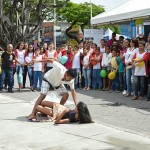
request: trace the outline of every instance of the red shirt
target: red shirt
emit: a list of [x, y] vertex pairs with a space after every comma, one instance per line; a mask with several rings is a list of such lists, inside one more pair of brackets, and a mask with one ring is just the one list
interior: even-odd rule
[[72, 67], [73, 54], [72, 52], [69, 53], [65, 55], [68, 57], [68, 61], [63, 65], [67, 68], [65, 69], [71, 69]]

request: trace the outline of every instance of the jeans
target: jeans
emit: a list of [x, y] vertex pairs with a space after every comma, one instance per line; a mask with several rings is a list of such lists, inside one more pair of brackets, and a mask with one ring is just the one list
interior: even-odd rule
[[147, 99], [149, 99], [150, 101], [150, 74], [149, 72], [148, 81], [148, 86]]
[[117, 72], [115, 77], [112, 82], [112, 90], [116, 90], [119, 91], [119, 73]]
[[126, 79], [127, 89], [127, 93], [130, 94], [131, 94], [132, 89], [131, 76], [133, 75], [133, 71], [135, 71], [131, 68], [129, 69], [127, 69], [126, 72]]
[[85, 87], [86, 86], [90, 87], [91, 85], [91, 69], [84, 68], [83, 70], [83, 74], [85, 83]]
[[119, 72], [119, 79], [120, 87], [120, 91], [123, 91], [124, 89], [124, 72]]
[[126, 72], [125, 72], [123, 77], [124, 81], [124, 86], [123, 90], [127, 91], [127, 87], [126, 78]]
[[92, 86], [93, 88], [97, 88], [97, 84], [99, 89], [100, 88], [102, 87], [102, 82], [100, 74], [100, 69], [93, 69], [93, 77]]
[[25, 87], [26, 82], [27, 72], [28, 71], [27, 66], [24, 66], [23, 71], [23, 86]]
[[77, 72], [77, 76], [74, 81], [75, 87], [76, 88], [80, 87], [79, 86], [79, 82], [80, 70], [79, 68], [76, 68]]
[[43, 77], [42, 76], [42, 71], [34, 71], [34, 88], [37, 89], [37, 85], [39, 80], [39, 87], [41, 90], [42, 80]]
[[8, 69], [3, 69], [2, 71], [1, 78], [0, 82], [1, 80], [0, 85], [0, 89], [4, 88], [3, 87], [4, 82], [7, 75], [7, 77], [8, 89], [12, 89], [13, 87], [13, 77], [14, 79], [13, 72], [13, 68], [6, 68]]
[[140, 96], [144, 96], [144, 88], [145, 76], [136, 76], [134, 77], [135, 89], [135, 94], [134, 92], [135, 96], [138, 96], [138, 92], [140, 91], [139, 97]]
[[34, 77], [33, 72], [33, 67], [28, 67], [30, 66], [27, 67], [28, 73], [28, 74], [30, 82], [30, 87], [32, 87], [34, 83], [34, 80], [33, 75]]
[[23, 67], [18, 65], [17, 67], [16, 65], [17, 78], [18, 84], [22, 84], [23, 82]]

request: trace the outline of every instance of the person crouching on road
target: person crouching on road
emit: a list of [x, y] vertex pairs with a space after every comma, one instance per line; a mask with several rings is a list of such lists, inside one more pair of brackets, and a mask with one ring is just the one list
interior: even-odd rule
[[[73, 100], [74, 100], [75, 105], [77, 105], [76, 92], [75, 93], [74, 82], [75, 77], [76, 79], [77, 73], [76, 69], [69, 69], [67, 70], [63, 65], [58, 62], [54, 60], [53, 61], [53, 68], [47, 72], [45, 74], [43, 80], [41, 89], [41, 93], [35, 104], [31, 114], [26, 118], [31, 119], [37, 118], [36, 117], [36, 110], [37, 106], [41, 104], [42, 100], [43, 101], [47, 94], [49, 90], [50, 86], [51, 86], [57, 91], [58, 95], [62, 96], [61, 101], [60, 99], [60, 104], [64, 105], [66, 102], [69, 96], [68, 92], [64, 85], [64, 84], [68, 84], [70, 86]], [[46, 61], [46, 60], [47, 59], [43, 60]]]

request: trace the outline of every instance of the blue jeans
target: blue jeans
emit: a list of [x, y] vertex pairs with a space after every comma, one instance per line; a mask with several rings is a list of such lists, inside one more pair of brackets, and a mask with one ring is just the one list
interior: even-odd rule
[[119, 79], [120, 87], [120, 91], [123, 91], [124, 89], [124, 72], [119, 72]]
[[136, 76], [134, 77], [135, 85], [135, 89], [134, 93], [135, 91], [135, 96], [138, 96], [138, 92], [140, 91], [139, 97], [140, 96], [144, 96], [144, 86], [145, 80], [145, 76]]
[[85, 82], [85, 86], [86, 86], [90, 87], [91, 85], [91, 69], [84, 68], [83, 70], [83, 74]]
[[150, 74], [149, 72], [148, 79], [148, 86], [147, 99], [149, 99], [150, 101]]
[[75, 68], [77, 71], [77, 76], [74, 81], [75, 87], [76, 88], [80, 87], [79, 86], [79, 79], [78, 81], [80, 73], [80, 69], [79, 68]]
[[22, 84], [23, 82], [23, 67], [18, 65], [17, 67], [16, 65], [17, 78], [18, 84]]
[[4, 81], [7, 75], [7, 78], [8, 88], [11, 89], [13, 88], [13, 77], [14, 79], [13, 72], [13, 68], [8, 68], [6, 69], [2, 69], [1, 79], [0, 82], [1, 80], [0, 85], [0, 89], [4, 88], [3, 87]]
[[33, 67], [28, 67], [30, 66], [27, 67], [28, 73], [28, 74], [30, 82], [30, 87], [32, 87], [34, 83], [33, 74]]
[[102, 87], [102, 82], [100, 74], [100, 69], [93, 69], [93, 80], [92, 78], [93, 82], [92, 80], [92, 86], [93, 88], [97, 88], [97, 84], [99, 89], [100, 88]]
[[34, 71], [34, 88], [37, 89], [37, 86], [39, 80], [39, 87], [41, 90], [42, 80], [42, 71]]
[[117, 72], [115, 77], [112, 82], [112, 90], [116, 90], [119, 91], [119, 73]]
[[126, 72], [126, 79], [127, 89], [127, 93], [130, 94], [131, 94], [132, 88], [131, 77], [133, 74], [134, 70], [131, 68], [129, 69], [127, 69]]

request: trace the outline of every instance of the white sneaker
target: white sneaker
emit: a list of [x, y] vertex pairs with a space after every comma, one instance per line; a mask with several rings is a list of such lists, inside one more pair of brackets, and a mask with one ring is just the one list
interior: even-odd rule
[[127, 91], [125, 89], [122, 94], [122, 95], [126, 95], [127, 93]]

